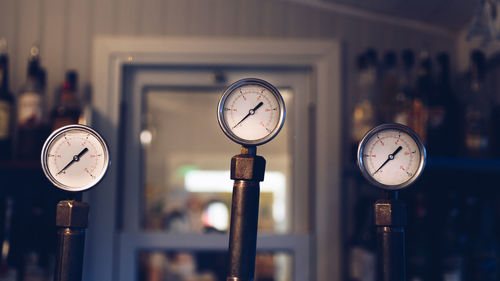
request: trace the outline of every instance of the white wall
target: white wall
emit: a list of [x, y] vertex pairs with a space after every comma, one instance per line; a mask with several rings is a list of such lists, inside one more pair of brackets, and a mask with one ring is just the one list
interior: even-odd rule
[[[353, 69], [355, 55], [370, 45], [382, 50], [410, 47], [417, 49], [426, 47], [432, 51], [453, 51], [454, 47], [452, 40], [455, 34], [422, 23], [367, 12], [337, 5], [333, 6], [314, 0], [114, 0], [0, 0], [0, 36], [8, 39], [11, 58], [11, 86], [13, 91], [17, 91], [25, 78], [28, 52], [30, 45], [37, 41], [41, 44], [42, 63], [48, 70], [48, 101], [51, 105], [54, 88], [61, 83], [66, 69], [77, 69], [80, 75], [81, 86], [89, 82], [92, 37], [96, 35], [151, 35], [166, 36], [170, 35], [197, 36], [304, 38], [340, 38], [345, 44], [347, 74]], [[352, 78], [347, 75], [347, 89], [351, 88]]]

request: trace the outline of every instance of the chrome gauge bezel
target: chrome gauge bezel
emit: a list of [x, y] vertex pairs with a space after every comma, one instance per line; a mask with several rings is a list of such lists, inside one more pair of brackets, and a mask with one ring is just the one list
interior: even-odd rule
[[[220, 99], [217, 108], [217, 117], [219, 125], [225, 135], [235, 142], [245, 146], [255, 146], [265, 144], [274, 138], [280, 131], [283, 127], [286, 115], [286, 109], [284, 101], [278, 89], [268, 82], [257, 78], [247, 78], [235, 82], [228, 87]], [[228, 126], [224, 116], [224, 106], [227, 99], [234, 91], [241, 87], [248, 85], [256, 85], [264, 88], [272, 94], [277, 100], [279, 108], [279, 119], [277, 124], [271, 132], [263, 138], [255, 140], [249, 140], [241, 138], [234, 134], [232, 129]]]
[[[358, 166], [361, 171], [362, 175], [372, 184], [376, 186], [385, 190], [400, 190], [406, 188], [420, 178], [426, 164], [426, 160], [427, 154], [426, 149], [422, 141], [418, 135], [413, 130], [406, 126], [401, 124], [395, 123], [390, 123], [377, 126], [368, 131], [365, 135], [361, 141], [358, 146], [357, 155], [357, 162]], [[413, 176], [406, 181], [400, 184], [396, 185], [388, 185], [381, 183], [374, 178], [367, 170], [363, 156], [366, 146], [367, 142], [373, 137], [377, 135], [377, 134], [387, 130], [398, 130], [403, 132], [412, 138], [415, 142], [418, 148], [419, 152], [418, 157], [420, 157], [419, 165], [416, 171]]]
[[[102, 180], [106, 173], [108, 169], [110, 164], [110, 160], [109, 149], [107, 144], [103, 137], [92, 128], [88, 126], [77, 124], [70, 125], [64, 126], [52, 132], [46, 140], [42, 148], [41, 155], [41, 163], [42, 169], [45, 175], [50, 182], [55, 186], [63, 190], [73, 192], [77, 192], [84, 191], [90, 189], [98, 184]], [[102, 147], [104, 155], [104, 165], [99, 175], [87, 185], [79, 187], [69, 186], [58, 181], [52, 174], [49, 169], [48, 164], [48, 158], [47, 160], [48, 151], [52, 144], [54, 140], [62, 134], [67, 133], [74, 130], [84, 131], [94, 136], [99, 142]]]

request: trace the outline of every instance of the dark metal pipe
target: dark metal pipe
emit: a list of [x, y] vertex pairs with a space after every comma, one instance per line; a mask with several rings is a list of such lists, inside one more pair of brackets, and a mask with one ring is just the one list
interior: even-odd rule
[[55, 281], [82, 281], [83, 256], [84, 252], [85, 230], [83, 229], [62, 228], [58, 230], [58, 251], [56, 272], [55, 277]]
[[229, 242], [229, 276], [241, 278], [235, 280], [253, 280], [255, 269], [255, 262], [259, 204], [260, 189], [259, 182], [238, 180], [234, 182], [232, 202], [230, 235]]
[[243, 147], [241, 154], [234, 156], [231, 160], [231, 177], [234, 181], [231, 214], [231, 219], [229, 243], [229, 273], [227, 281], [254, 281], [256, 249], [259, 205], [260, 189], [260, 181], [264, 180], [265, 160], [263, 157], [257, 156], [255, 147]]
[[406, 259], [404, 226], [406, 225], [406, 205], [401, 201], [389, 199], [378, 200], [375, 204], [375, 223], [377, 230], [377, 250], [378, 254], [377, 267], [377, 280], [382, 281], [406, 281]]
[[406, 281], [405, 246], [404, 227], [377, 227], [378, 259], [377, 261], [378, 265], [378, 276], [377, 280], [386, 281]]
[[83, 260], [85, 236], [85, 229], [88, 223], [88, 215], [89, 207], [87, 203], [71, 200], [65, 200], [59, 202], [57, 206], [56, 221], [56, 225], [59, 227], [57, 235], [57, 257], [55, 273], [55, 281], [82, 281]]

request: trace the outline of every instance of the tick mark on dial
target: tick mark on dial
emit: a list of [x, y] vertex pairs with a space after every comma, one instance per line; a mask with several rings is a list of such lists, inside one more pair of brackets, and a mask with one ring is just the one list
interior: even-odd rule
[[88, 168], [83, 169], [86, 171], [84, 172], [87, 172], [94, 180], [95, 178], [95, 177], [88, 169]]

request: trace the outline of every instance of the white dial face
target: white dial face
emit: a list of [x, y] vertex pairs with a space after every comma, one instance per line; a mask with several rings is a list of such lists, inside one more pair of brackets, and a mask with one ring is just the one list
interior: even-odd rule
[[95, 185], [102, 177], [106, 171], [109, 163], [107, 146], [102, 138], [94, 131], [85, 126], [75, 125], [72, 125], [62, 128], [52, 134], [46, 142], [42, 151], [42, 164], [44, 171], [47, 176], [57, 187], [70, 191], [79, 191], [87, 189]]
[[425, 161], [425, 152], [420, 151], [425, 149], [422, 144], [407, 132], [407, 128], [398, 128], [396, 123], [393, 126], [368, 134], [366, 139], [362, 141], [362, 149], [359, 153], [360, 164], [365, 176], [371, 181], [386, 189], [399, 189], [414, 181], [422, 171], [423, 165]]
[[250, 84], [243, 84], [231, 90], [219, 106], [219, 114], [223, 114], [219, 118], [221, 125], [227, 134], [234, 140], [243, 144], [260, 144], [267, 141], [279, 132], [284, 120], [284, 106], [282, 99], [277, 90], [270, 88], [265, 85], [248, 83]]

